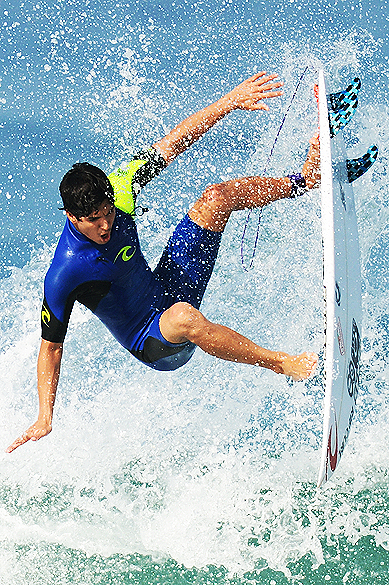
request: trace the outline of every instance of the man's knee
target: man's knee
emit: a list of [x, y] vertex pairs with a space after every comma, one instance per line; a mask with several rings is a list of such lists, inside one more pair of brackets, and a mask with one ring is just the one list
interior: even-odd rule
[[208, 186], [189, 212], [189, 217], [196, 223], [202, 227], [211, 231], [217, 231], [222, 232], [227, 222], [233, 207], [230, 195], [227, 187], [225, 183], [221, 183]]
[[211, 208], [219, 209], [226, 205], [227, 199], [226, 200], [225, 186], [222, 182], [218, 184], [213, 184], [208, 186], [202, 194], [201, 199]]
[[174, 334], [184, 339], [191, 341], [195, 333], [202, 325], [202, 323], [206, 321], [202, 314], [198, 310], [188, 303], [184, 302], [177, 302], [164, 313], [162, 320], [163, 327], [169, 330], [172, 335], [174, 330]]

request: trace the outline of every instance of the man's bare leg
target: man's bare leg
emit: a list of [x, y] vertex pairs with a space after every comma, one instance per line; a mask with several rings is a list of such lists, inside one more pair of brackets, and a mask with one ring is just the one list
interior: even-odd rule
[[[189, 216], [196, 223], [207, 230], [223, 232], [232, 211], [262, 207], [276, 200], [290, 197], [292, 188], [291, 180], [287, 177], [281, 178], [270, 178], [253, 176], [230, 180], [222, 183], [209, 186], [189, 211]], [[308, 189], [313, 188], [320, 179], [320, 149], [319, 140], [316, 135], [310, 142], [310, 146], [307, 158], [303, 166], [302, 171]]]
[[229, 328], [209, 321], [196, 309], [187, 303], [176, 303], [162, 314], [159, 324], [161, 332], [164, 338], [171, 343], [179, 343], [190, 341], [200, 347], [204, 352], [224, 360], [264, 367], [277, 373], [281, 373], [298, 381], [308, 378], [315, 370], [318, 359], [315, 353], [305, 353], [293, 356], [283, 352], [278, 352], [265, 349]]
[[[305, 353], [293, 356], [286, 353], [267, 350], [227, 327], [210, 322], [198, 310], [186, 303], [176, 303], [162, 314], [159, 324], [162, 335], [168, 341], [172, 343], [192, 342], [211, 355], [225, 360], [265, 367], [277, 373], [282, 373], [298, 381], [308, 378], [316, 368], [318, 357], [313, 353]], [[289, 178], [247, 177], [226, 182], [208, 187], [189, 212], [190, 219], [205, 229], [219, 232], [223, 231], [232, 211], [265, 206], [267, 203], [291, 196], [292, 183]], [[313, 188], [320, 178], [319, 160], [320, 153], [318, 136], [310, 141], [310, 148], [302, 172], [308, 188]]]

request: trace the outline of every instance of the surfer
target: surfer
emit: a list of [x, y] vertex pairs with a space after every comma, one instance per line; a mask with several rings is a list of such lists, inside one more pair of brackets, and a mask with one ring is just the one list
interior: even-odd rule
[[141, 252], [134, 219], [135, 199], [141, 188], [160, 172], [224, 116], [237, 109], [252, 111], [269, 109], [264, 100], [280, 96], [282, 83], [275, 74], [261, 72], [246, 80], [217, 101], [186, 119], [149, 149], [138, 153], [129, 163], [107, 177], [102, 170], [87, 163], [77, 163], [61, 180], [60, 191], [67, 220], [45, 280], [45, 294], [42, 310], [42, 339], [37, 366], [39, 405], [38, 420], [7, 449], [9, 453], [27, 441], [40, 439], [51, 431], [53, 411], [60, 370], [64, 340], [73, 305], [76, 299], [93, 311], [127, 350], [143, 363], [157, 370], [174, 370], [187, 362], [197, 346], [206, 352], [221, 359], [264, 367], [298, 380], [306, 379], [315, 371], [318, 357], [313, 352], [294, 355], [265, 349], [229, 328], [210, 321], [198, 310], [213, 269], [223, 231], [232, 211], [263, 206], [279, 199], [298, 196], [314, 186], [319, 178], [319, 154], [318, 139], [313, 139], [301, 174], [279, 178], [245, 177], [209, 186], [175, 229], [155, 270], [151, 272]]

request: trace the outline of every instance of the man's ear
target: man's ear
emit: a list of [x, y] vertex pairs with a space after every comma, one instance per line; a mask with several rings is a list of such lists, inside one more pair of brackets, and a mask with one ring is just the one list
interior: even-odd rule
[[67, 211], [66, 210], [66, 215], [70, 222], [74, 225], [76, 225], [78, 221], [78, 220], [74, 215]]

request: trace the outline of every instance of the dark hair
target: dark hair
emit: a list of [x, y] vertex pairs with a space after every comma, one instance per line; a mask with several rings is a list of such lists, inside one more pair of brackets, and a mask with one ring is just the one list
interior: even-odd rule
[[76, 163], [64, 176], [60, 184], [59, 188], [64, 207], [62, 208], [78, 218], [89, 216], [98, 209], [103, 201], [107, 199], [113, 204], [114, 202], [114, 192], [108, 178], [101, 169], [88, 163]]

